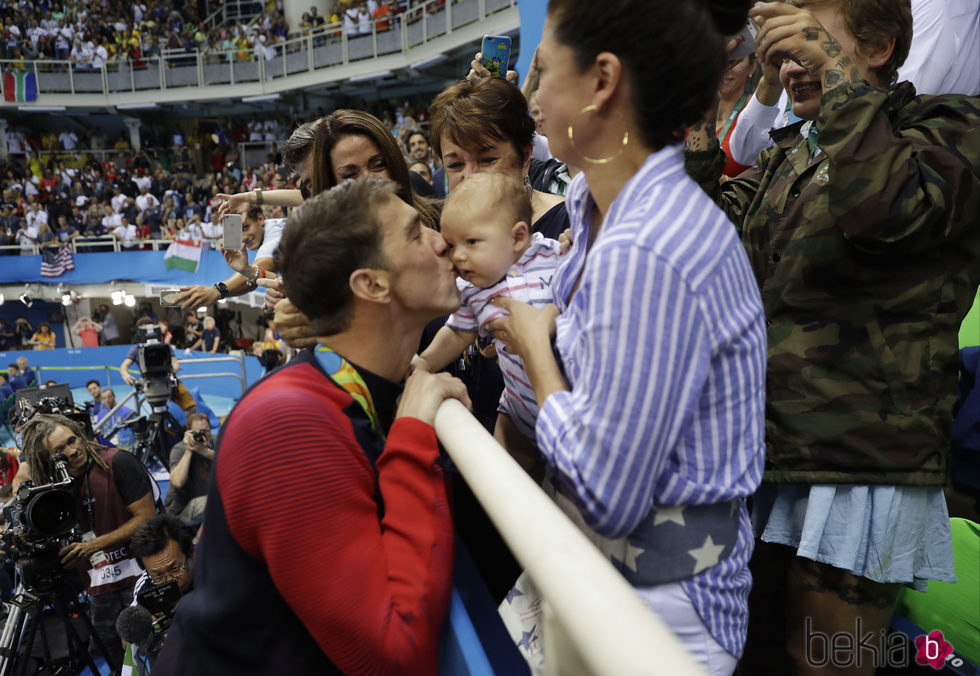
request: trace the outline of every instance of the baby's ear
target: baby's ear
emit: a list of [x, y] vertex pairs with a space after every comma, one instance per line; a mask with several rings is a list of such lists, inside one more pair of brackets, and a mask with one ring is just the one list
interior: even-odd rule
[[527, 246], [531, 236], [529, 227], [527, 223], [523, 221], [520, 221], [512, 227], [512, 234], [514, 242], [514, 247], [515, 251], [523, 251]]

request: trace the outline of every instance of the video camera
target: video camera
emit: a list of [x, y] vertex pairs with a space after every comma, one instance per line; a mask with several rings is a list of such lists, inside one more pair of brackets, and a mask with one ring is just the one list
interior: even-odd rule
[[16, 392], [14, 404], [10, 411], [10, 421], [15, 429], [19, 428], [38, 414], [60, 414], [82, 423], [87, 434], [91, 435], [91, 422], [88, 416], [76, 408], [70, 388], [67, 384], [61, 383], [55, 385], [23, 388]]
[[158, 324], [144, 324], [137, 327], [138, 355], [138, 364], [141, 372], [140, 385], [147, 402], [154, 413], [161, 413], [166, 411], [171, 392], [176, 384], [173, 368], [171, 347], [162, 341]]
[[72, 479], [68, 469], [68, 460], [64, 454], [56, 454], [50, 460], [55, 481], [37, 487], [29, 480], [22, 483], [13, 502], [3, 509], [5, 520], [10, 526], [3, 536], [20, 570], [25, 587], [45, 591], [55, 588], [65, 573], [57, 555], [61, 549], [79, 538], [74, 530], [79, 514], [78, 503], [71, 489]]

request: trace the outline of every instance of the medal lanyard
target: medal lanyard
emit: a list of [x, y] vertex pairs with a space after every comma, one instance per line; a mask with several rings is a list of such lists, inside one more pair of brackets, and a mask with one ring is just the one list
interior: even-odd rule
[[314, 352], [320, 364], [335, 383], [347, 391], [361, 407], [368, 417], [373, 430], [383, 441], [386, 437], [378, 418], [370, 391], [361, 376], [353, 366], [333, 350], [325, 346], [318, 346]]
[[748, 96], [747, 94], [743, 94], [741, 98], [736, 103], [733, 109], [729, 115], [721, 130], [716, 135], [719, 141], [723, 141], [738, 114], [745, 104]]

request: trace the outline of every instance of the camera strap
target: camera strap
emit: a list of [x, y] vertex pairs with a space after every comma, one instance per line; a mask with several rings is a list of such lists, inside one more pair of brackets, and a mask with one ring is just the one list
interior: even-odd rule
[[89, 458], [86, 465], [85, 480], [85, 499], [83, 500], [89, 517], [89, 529], [93, 531], [95, 527], [94, 508], [94, 504], [95, 500], [91, 497], [89, 482], [89, 474], [92, 464], [91, 458]]
[[324, 371], [329, 375], [334, 382], [348, 392], [361, 407], [367, 415], [371, 423], [372, 429], [384, 442], [386, 436], [379, 420], [370, 391], [362, 377], [350, 363], [330, 348], [321, 345], [316, 348], [315, 354]]

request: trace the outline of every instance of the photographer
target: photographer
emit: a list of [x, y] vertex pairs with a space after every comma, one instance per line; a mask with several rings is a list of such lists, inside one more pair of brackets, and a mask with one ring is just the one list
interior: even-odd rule
[[[237, 272], [226, 280], [210, 286], [198, 285], [180, 288], [183, 293], [175, 299], [185, 309], [193, 310], [202, 306], [212, 304], [230, 295], [234, 296], [241, 295], [255, 288], [255, 280], [266, 276], [265, 272], [274, 272], [276, 268], [273, 259], [273, 254], [280, 240], [285, 219], [265, 219], [261, 206], [250, 207], [242, 220], [242, 234], [243, 250], [223, 251], [227, 263]], [[257, 250], [254, 265], [249, 265], [245, 249]], [[189, 336], [186, 343], [189, 347], [192, 343]]]
[[175, 517], [168, 514], [157, 514], [140, 525], [130, 540], [130, 551], [144, 570], [136, 582], [131, 605], [140, 605], [141, 592], [153, 586], [163, 585], [173, 580], [177, 582], [181, 595], [188, 593], [193, 585], [193, 563], [194, 555], [193, 532]]
[[187, 416], [186, 431], [182, 440], [173, 446], [170, 453], [170, 481], [165, 503], [167, 513], [174, 516], [186, 525], [199, 525], [203, 518], [211, 466], [215, 453], [212, 447], [210, 423], [207, 414], [195, 413]]
[[[128, 370], [134, 364], [138, 365], [139, 348], [141, 344], [148, 344], [156, 339], [151, 337], [144, 339], [141, 343], [135, 344], [128, 351], [126, 357], [119, 368], [120, 374], [127, 385], [133, 386], [137, 380]], [[188, 414], [196, 412], [196, 403], [193, 397], [183, 384], [178, 379], [171, 393], [174, 402]], [[137, 321], [138, 335], [155, 335], [151, 329], [141, 329], [141, 327], [155, 327], [158, 335], [159, 329], [157, 322], [148, 317], [143, 317]], [[173, 347], [169, 345], [171, 352], [172, 373], [176, 374], [180, 367], [177, 359], [173, 352]]]
[[122, 611], [117, 619], [117, 628], [120, 635], [129, 642], [125, 664], [132, 664], [138, 674], [147, 674], [164, 642], [174, 612], [181, 596], [190, 591], [193, 583], [193, 559], [194, 555], [193, 532], [172, 516], [161, 514], [149, 519], [138, 528], [130, 540], [130, 551], [144, 570], [136, 582], [131, 605]]
[[73, 479], [72, 489], [79, 507], [79, 520], [76, 530], [82, 533], [81, 540], [67, 545], [58, 554], [64, 567], [76, 566], [79, 572], [88, 574], [87, 592], [91, 597], [90, 614], [95, 630], [109, 652], [107, 661], [118, 664], [123, 651], [114, 623], [120, 611], [130, 604], [134, 584], [140, 573], [139, 566], [128, 550], [129, 539], [140, 525], [155, 514], [156, 509], [150, 477], [134, 456], [124, 451], [99, 445], [86, 438], [81, 424], [58, 414], [37, 414], [23, 426], [23, 457], [35, 486], [52, 483], [50, 456], [61, 454], [66, 455], [69, 473]]

